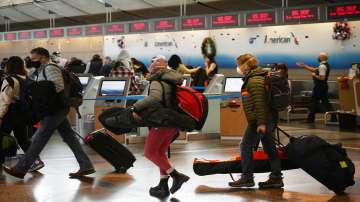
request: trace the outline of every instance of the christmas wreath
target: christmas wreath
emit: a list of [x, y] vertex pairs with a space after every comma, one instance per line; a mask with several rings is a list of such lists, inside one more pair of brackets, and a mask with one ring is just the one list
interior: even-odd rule
[[216, 46], [214, 41], [211, 37], [207, 37], [203, 40], [202, 44], [201, 49], [203, 56], [205, 56], [209, 58], [214, 58], [216, 55]]
[[334, 25], [333, 29], [334, 33], [333, 35], [333, 39], [338, 40], [345, 40], [350, 39], [351, 33], [351, 31], [348, 23], [346, 22], [338, 22]]

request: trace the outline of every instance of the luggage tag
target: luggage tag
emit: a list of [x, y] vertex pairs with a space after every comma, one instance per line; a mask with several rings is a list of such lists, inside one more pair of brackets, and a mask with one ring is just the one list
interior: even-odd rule
[[348, 167], [347, 163], [344, 161], [339, 161], [339, 163], [341, 167], [342, 169], [343, 167], [343, 169]]

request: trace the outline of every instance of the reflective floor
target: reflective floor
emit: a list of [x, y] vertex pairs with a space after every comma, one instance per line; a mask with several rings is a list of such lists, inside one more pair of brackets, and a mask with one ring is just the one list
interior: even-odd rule
[[[30, 201], [53, 202], [108, 201], [120, 202], [160, 201], [148, 195], [148, 189], [158, 183], [158, 171], [155, 166], [145, 159], [143, 155], [143, 144], [128, 146], [138, 159], [134, 166], [126, 175], [112, 173], [113, 168], [86, 146], [84, 147], [95, 165], [97, 173], [82, 179], [71, 179], [67, 177], [69, 172], [77, 170], [77, 164], [70, 151], [56, 134], [43, 152], [42, 157], [46, 165], [40, 172], [26, 175], [25, 180], [19, 180], [4, 174], [0, 176], [0, 201], [5, 202], [9, 201], [14, 202]], [[163, 201], [180, 201], [213, 202], [267, 201], [312, 201], [316, 202], [325, 201], [360, 201], [360, 132], [343, 132], [334, 127], [328, 127], [318, 126], [313, 128], [305, 125], [294, 124], [281, 126], [293, 135], [310, 134], [317, 134], [332, 142], [343, 142], [348, 149], [348, 153], [356, 165], [356, 182], [355, 186], [348, 188], [346, 196], [336, 196], [300, 169], [284, 172], [285, 187], [281, 190], [260, 190], [256, 187], [252, 189], [232, 189], [227, 186], [230, 177], [226, 175], [220, 175], [200, 177], [195, 175], [192, 170], [192, 162], [194, 157], [202, 157], [210, 159], [227, 159], [237, 154], [238, 150], [237, 146], [227, 146], [221, 145], [219, 140], [215, 139], [210, 140], [192, 141], [185, 145], [172, 145], [172, 161], [177, 169], [191, 176], [191, 180], [176, 194]], [[267, 179], [267, 174], [256, 175], [256, 182]]]

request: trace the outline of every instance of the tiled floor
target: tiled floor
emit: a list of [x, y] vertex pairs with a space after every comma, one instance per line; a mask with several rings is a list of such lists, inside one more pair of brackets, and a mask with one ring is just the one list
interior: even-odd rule
[[[112, 173], [112, 167], [90, 149], [85, 146], [87, 152], [96, 166], [97, 173], [81, 180], [67, 178], [68, 173], [77, 169], [77, 164], [70, 151], [55, 135], [41, 155], [47, 165], [39, 173], [28, 174], [24, 180], [18, 180], [6, 175], [0, 175], [0, 202], [8, 202], [37, 201], [46, 202], [113, 201], [129, 202], [154, 201], [160, 201], [148, 195], [148, 189], [158, 182], [158, 169], [143, 157], [143, 144], [128, 146], [138, 159], [134, 168], [130, 169], [128, 174], [123, 175]], [[347, 189], [348, 195], [338, 197], [300, 169], [284, 172], [285, 189], [276, 190], [242, 189], [232, 189], [227, 186], [230, 177], [226, 175], [218, 175], [201, 177], [194, 174], [192, 170], [192, 162], [195, 157], [202, 157], [210, 159], [227, 159], [237, 154], [238, 150], [237, 146], [227, 146], [221, 145], [218, 139], [193, 141], [185, 145], [172, 145], [173, 154], [172, 160], [177, 169], [191, 176], [191, 180], [177, 193], [164, 201], [228, 202], [251, 201], [311, 201], [315, 202], [326, 201], [360, 201], [360, 171], [356, 170], [356, 185]], [[320, 126], [314, 127], [298, 124], [285, 125], [281, 127], [293, 135], [310, 134], [319, 135], [332, 142], [342, 142], [348, 149], [349, 154], [359, 170], [360, 166], [360, 132], [343, 132], [334, 127], [326, 127]], [[265, 180], [268, 175], [260, 174], [256, 176], [256, 181]]]

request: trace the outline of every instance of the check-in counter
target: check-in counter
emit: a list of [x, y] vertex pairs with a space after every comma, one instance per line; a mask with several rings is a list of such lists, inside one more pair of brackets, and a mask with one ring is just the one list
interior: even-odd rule
[[243, 79], [240, 77], [227, 77], [224, 82], [223, 95], [227, 95], [230, 97], [222, 102], [220, 110], [220, 129], [221, 141], [224, 143], [238, 144], [243, 136], [247, 126], [247, 122], [242, 103], [241, 98], [241, 90], [243, 83]]
[[[95, 103], [94, 115], [95, 123], [95, 130], [103, 128], [103, 125], [99, 122], [98, 118], [102, 112], [108, 109], [117, 107], [121, 107], [126, 108], [126, 100], [121, 98], [125, 98], [128, 94], [129, 88], [129, 78], [102, 78], [100, 81], [98, 90]], [[113, 134], [109, 131], [107, 132], [117, 140], [117, 141], [121, 143], [125, 143], [125, 135], [117, 135]], [[114, 97], [120, 98], [115, 100]]]
[[208, 116], [206, 121], [201, 132], [204, 134], [219, 134], [220, 132], [220, 109], [221, 99], [220, 97], [215, 99], [211, 98], [213, 96], [220, 96], [222, 93], [223, 89], [224, 75], [220, 74], [216, 74], [212, 79], [209, 84], [206, 88], [204, 92], [205, 96], [212, 99], [208, 99]]
[[360, 79], [355, 77], [353, 78], [340, 78], [338, 79], [339, 85], [339, 98], [340, 110], [345, 111], [351, 112], [355, 112], [359, 117], [360, 115]]

